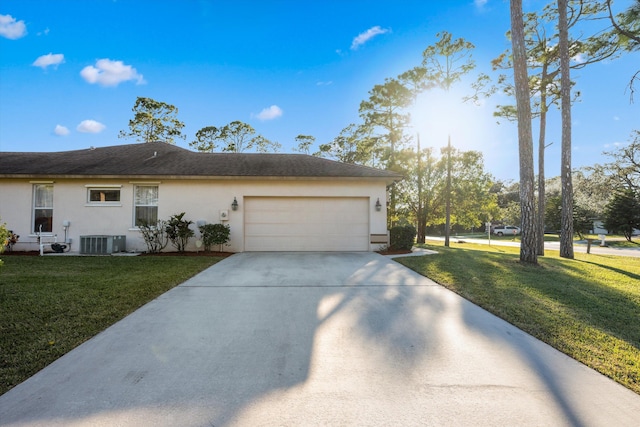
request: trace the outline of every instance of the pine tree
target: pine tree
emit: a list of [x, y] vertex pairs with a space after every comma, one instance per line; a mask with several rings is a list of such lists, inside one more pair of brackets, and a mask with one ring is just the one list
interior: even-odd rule
[[634, 230], [640, 229], [640, 199], [639, 195], [629, 188], [625, 188], [616, 192], [611, 200], [605, 208], [603, 226], [611, 233], [622, 233], [628, 241], [630, 241]]

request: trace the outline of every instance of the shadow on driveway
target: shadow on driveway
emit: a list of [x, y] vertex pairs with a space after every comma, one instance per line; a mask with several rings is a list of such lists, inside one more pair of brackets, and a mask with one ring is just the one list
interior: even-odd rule
[[0, 426], [98, 426], [125, 425], [146, 426], [402, 425], [637, 425], [640, 402], [639, 396], [565, 356], [442, 287], [381, 255], [369, 253], [240, 253], [222, 261], [156, 299], [0, 397]]

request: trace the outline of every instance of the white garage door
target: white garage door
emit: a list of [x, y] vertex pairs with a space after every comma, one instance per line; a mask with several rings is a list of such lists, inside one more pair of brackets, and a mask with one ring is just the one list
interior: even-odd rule
[[369, 247], [369, 198], [287, 197], [249, 197], [244, 199], [245, 221], [245, 251], [367, 251]]

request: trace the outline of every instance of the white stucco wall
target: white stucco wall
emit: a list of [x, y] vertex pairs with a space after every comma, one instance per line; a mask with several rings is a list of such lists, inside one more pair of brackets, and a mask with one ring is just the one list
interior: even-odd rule
[[[370, 234], [386, 234], [386, 186], [384, 181], [362, 180], [300, 180], [296, 179], [234, 180], [156, 180], [54, 179], [53, 232], [44, 239], [48, 242], [53, 241], [53, 234], [57, 234], [59, 242], [64, 240], [63, 221], [70, 221], [70, 226], [67, 231], [67, 238], [72, 239], [71, 252], [79, 252], [80, 235], [126, 235], [128, 251], [146, 251], [146, 246], [137, 229], [133, 227], [134, 191], [135, 183], [157, 183], [159, 190], [158, 218], [167, 220], [171, 215], [185, 212], [185, 219], [193, 221], [197, 236], [196, 222], [202, 220], [212, 224], [220, 222], [220, 210], [228, 210], [231, 233], [230, 245], [224, 250], [241, 253], [244, 249], [244, 198], [255, 196], [292, 197], [368, 197], [370, 201]], [[0, 221], [6, 223], [8, 228], [21, 236], [14, 250], [37, 250], [37, 237], [32, 231], [32, 199], [34, 180], [0, 179]], [[87, 186], [99, 186], [120, 184], [121, 200], [117, 205], [94, 206], [87, 203]], [[240, 208], [233, 212], [230, 206], [235, 196]], [[187, 250], [196, 250], [195, 238], [190, 241]], [[382, 210], [376, 212], [375, 205], [377, 199], [381, 200]], [[376, 250], [381, 245], [373, 244], [369, 250]], [[169, 245], [167, 250], [175, 250]]]

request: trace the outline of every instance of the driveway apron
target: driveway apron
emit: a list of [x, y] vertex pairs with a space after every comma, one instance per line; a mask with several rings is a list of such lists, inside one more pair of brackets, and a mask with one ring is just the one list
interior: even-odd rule
[[577, 362], [455, 294], [383, 256], [373, 253], [242, 253], [231, 256], [152, 301], [0, 397], [0, 426], [399, 426], [450, 425], [499, 426], [640, 426], [640, 396]]

